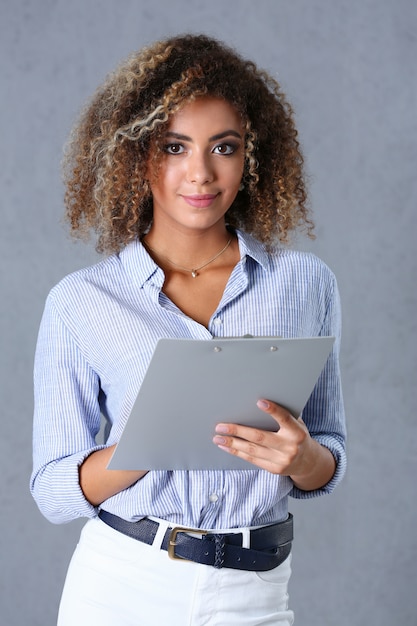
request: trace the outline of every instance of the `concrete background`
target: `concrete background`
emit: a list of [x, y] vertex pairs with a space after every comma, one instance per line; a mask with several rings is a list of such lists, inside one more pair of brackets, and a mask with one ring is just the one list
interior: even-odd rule
[[206, 32], [227, 41], [278, 77], [294, 105], [307, 162], [318, 237], [315, 243], [300, 242], [296, 245], [313, 250], [332, 267], [338, 278], [344, 309], [344, 333], [342, 365], [349, 432], [349, 474], [333, 497], [291, 503], [296, 522], [291, 599], [299, 626], [387, 626], [417, 623], [416, 585], [416, 377], [416, 130], [416, 3], [412, 0], [241, 0], [147, 1], [141, 0], [0, 0], [1, 129], [0, 142], [1, 227], [0, 232], [1, 414], [0, 613], [4, 626], [53, 626], [69, 558], [80, 531], [80, 522], [55, 527], [42, 518], [27, 492], [31, 461], [32, 368], [37, 329], [48, 290], [66, 274], [97, 259], [92, 248], [70, 242], [61, 220], [63, 191], [60, 180], [61, 148], [81, 104], [109, 70], [131, 51], [155, 39], [180, 31]]

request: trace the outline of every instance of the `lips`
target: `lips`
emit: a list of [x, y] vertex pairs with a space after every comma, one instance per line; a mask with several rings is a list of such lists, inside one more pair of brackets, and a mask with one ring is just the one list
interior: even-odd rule
[[182, 197], [188, 205], [198, 208], [205, 208], [210, 206], [214, 201], [217, 197], [218, 194], [194, 194], [192, 195], [182, 195]]

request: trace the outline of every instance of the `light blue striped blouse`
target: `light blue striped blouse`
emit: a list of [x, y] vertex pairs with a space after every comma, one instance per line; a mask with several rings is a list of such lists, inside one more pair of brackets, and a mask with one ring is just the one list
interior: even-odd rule
[[63, 523], [77, 517], [94, 517], [98, 512], [85, 498], [79, 486], [78, 467], [89, 454], [103, 446], [95, 443], [103, 414], [108, 421], [110, 429], [107, 445], [117, 442], [128, 417], [157, 341], [161, 337], [208, 339], [243, 335], [297, 337], [335, 335], [338, 340], [302, 415], [313, 437], [331, 450], [337, 462], [337, 471], [329, 484], [314, 492], [303, 492], [295, 488], [288, 477], [273, 475], [248, 464], [248, 470], [224, 471], [152, 471], [132, 486], [103, 502], [103, 508], [128, 520], [136, 520], [147, 515], [168, 519], [179, 525], [209, 528], [227, 528], [266, 524], [284, 519], [288, 510], [287, 495], [304, 498], [331, 492], [341, 479], [345, 470], [345, 426], [338, 357], [341, 319], [336, 281], [328, 267], [314, 255], [285, 249], [268, 254], [262, 245], [246, 234], [238, 231], [241, 259], [233, 271], [217, 309], [206, 328], [183, 314], [162, 292], [164, 274], [139, 242], [129, 244], [120, 254], [112, 256], [93, 266], [67, 276], [49, 294], [40, 328], [35, 360], [34, 465], [31, 481], [31, 491], [42, 513], [53, 523]]

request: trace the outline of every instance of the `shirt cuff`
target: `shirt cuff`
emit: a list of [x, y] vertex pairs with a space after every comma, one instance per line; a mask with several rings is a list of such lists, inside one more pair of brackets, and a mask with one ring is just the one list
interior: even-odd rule
[[92, 518], [97, 515], [97, 508], [90, 504], [84, 495], [79, 482], [79, 468], [86, 458], [94, 452], [107, 447], [102, 445], [61, 459], [47, 465], [35, 479], [33, 493], [38, 506], [43, 515], [51, 522], [57, 524], [66, 523], [80, 517]]

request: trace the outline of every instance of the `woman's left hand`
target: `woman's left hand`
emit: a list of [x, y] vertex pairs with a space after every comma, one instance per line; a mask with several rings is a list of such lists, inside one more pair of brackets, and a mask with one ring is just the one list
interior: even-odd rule
[[224, 423], [216, 425], [216, 434], [212, 440], [218, 447], [255, 465], [274, 474], [286, 475], [291, 477], [295, 485], [304, 490], [316, 489], [327, 483], [333, 476], [336, 466], [332, 453], [312, 438], [305, 424], [301, 418], [296, 418], [286, 409], [268, 400], [261, 400], [256, 404], [259, 408], [272, 416], [277, 423], [278, 428], [277, 433], [232, 423]]

